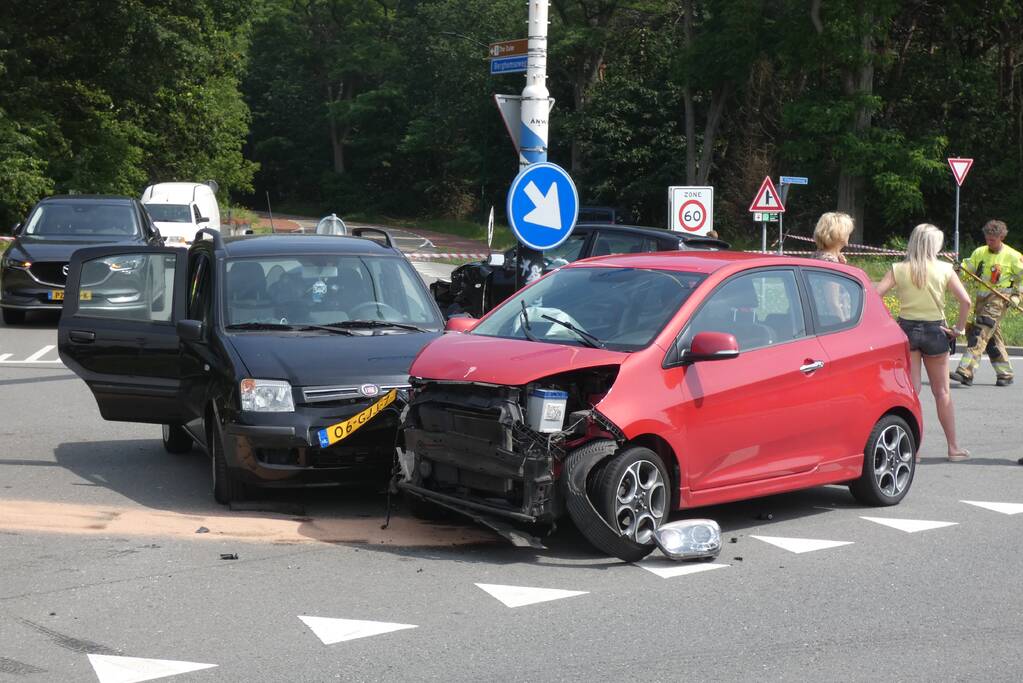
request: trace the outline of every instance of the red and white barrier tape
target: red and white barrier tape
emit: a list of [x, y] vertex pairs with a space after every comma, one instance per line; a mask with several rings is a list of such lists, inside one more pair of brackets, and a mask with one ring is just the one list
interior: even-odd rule
[[[904, 250], [898, 250], [875, 247], [869, 245], [857, 244], [850, 244], [841, 252], [845, 255], [881, 255], [904, 256], [908, 253]], [[806, 242], [815, 243], [814, 239], [807, 237], [798, 235], [786, 234], [784, 239], [789, 240], [789, 239]], [[941, 252], [939, 256], [955, 258], [955, 252]], [[798, 253], [785, 251], [785, 253]], [[777, 246], [777, 240], [773, 243]], [[812, 254], [817, 252], [808, 252]]]
[[409, 259], [418, 260], [444, 259], [486, 260], [489, 255], [480, 253], [435, 253], [412, 252], [405, 254]]

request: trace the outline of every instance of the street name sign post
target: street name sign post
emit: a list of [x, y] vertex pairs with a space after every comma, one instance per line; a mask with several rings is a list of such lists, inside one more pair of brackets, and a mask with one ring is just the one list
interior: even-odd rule
[[713, 186], [673, 186], [669, 188], [669, 230], [697, 235], [706, 235], [713, 227], [713, 212], [714, 190]]
[[955, 215], [954, 250], [957, 262], [959, 257], [959, 226], [960, 204], [960, 189], [974, 162], [973, 158], [948, 158], [948, 162], [956, 182]]
[[[780, 199], [783, 206], [787, 201], [788, 191], [792, 185], [808, 185], [808, 177], [794, 176], [780, 176], [778, 190], [779, 188]], [[784, 239], [783, 216], [777, 213], [778, 218], [776, 219], [779, 225], [778, 254], [784, 254]]]

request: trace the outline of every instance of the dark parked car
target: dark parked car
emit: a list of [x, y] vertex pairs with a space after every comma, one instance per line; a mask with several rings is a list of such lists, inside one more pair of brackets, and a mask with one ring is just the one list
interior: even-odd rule
[[[545, 272], [584, 258], [617, 254], [665, 251], [709, 250], [729, 249], [728, 243], [714, 238], [684, 234], [657, 228], [617, 225], [602, 223], [581, 223], [576, 225], [568, 239], [556, 248], [545, 251]], [[492, 255], [489, 260], [465, 264], [453, 270], [450, 281], [439, 280], [431, 285], [431, 292], [446, 316], [465, 313], [478, 318], [516, 292], [515, 247], [501, 254]]]
[[[250, 485], [285, 486], [331, 483], [377, 474], [382, 483], [391, 469], [399, 414], [405, 404], [409, 365], [423, 346], [441, 334], [443, 320], [418, 274], [385, 233], [364, 228], [353, 230], [353, 236], [281, 235], [223, 238], [213, 230], [202, 230], [189, 250], [139, 245], [82, 249], [72, 258], [67, 287], [68, 295], [59, 326], [59, 353], [65, 364], [89, 384], [105, 420], [162, 424], [165, 450], [183, 454], [197, 444], [211, 455], [214, 497], [223, 504], [246, 496]], [[163, 302], [149, 300], [151, 313], [145, 320], [94, 307], [94, 302], [105, 294], [103, 285], [92, 285], [92, 299], [80, 298], [87, 272], [127, 259], [145, 263], [165, 261], [169, 286]], [[382, 234], [383, 242], [357, 235]]]
[[[69, 260], [76, 250], [91, 245], [111, 243], [146, 245], [162, 244], [161, 236], [148, 214], [137, 200], [128, 197], [74, 195], [49, 197], [39, 202], [25, 221], [14, 228], [15, 239], [0, 261], [0, 306], [4, 322], [10, 325], [22, 323], [29, 310], [60, 310], [63, 300]], [[146, 274], [125, 262], [118, 268], [106, 268], [103, 272], [113, 278], [102, 290], [108, 298], [94, 300], [93, 305], [120, 308], [136, 308], [143, 276], [154, 275], [156, 264]], [[90, 296], [90, 288], [83, 287], [83, 296]]]
[[625, 216], [626, 212], [621, 209], [613, 207], [584, 205], [579, 208], [577, 221], [583, 223], [599, 223], [622, 224], [626, 222]]

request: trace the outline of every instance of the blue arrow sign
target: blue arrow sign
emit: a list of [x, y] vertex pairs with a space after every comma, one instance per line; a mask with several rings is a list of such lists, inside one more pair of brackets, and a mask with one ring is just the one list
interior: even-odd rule
[[507, 216], [511, 227], [518, 240], [527, 247], [540, 251], [558, 246], [571, 234], [578, 216], [579, 201], [576, 186], [566, 171], [553, 163], [541, 162], [529, 165], [521, 171], [511, 184], [507, 200]]
[[797, 184], [802, 185], [808, 185], [808, 178], [806, 177], [780, 176], [780, 184], [784, 184], [793, 185]]
[[490, 74], [511, 73], [525, 72], [527, 68], [528, 55], [513, 56], [496, 58], [491, 58], [490, 63]]

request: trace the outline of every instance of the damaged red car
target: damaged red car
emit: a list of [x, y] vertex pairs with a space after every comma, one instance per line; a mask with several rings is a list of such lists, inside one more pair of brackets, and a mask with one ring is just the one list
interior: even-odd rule
[[682, 252], [601, 257], [567, 265], [522, 290], [480, 320], [452, 319], [450, 331], [424, 348], [411, 368], [412, 395], [399, 436], [399, 487], [416, 498], [482, 517], [551, 525], [566, 513], [595, 548], [628, 561], [638, 560], [654, 549], [655, 533], [673, 511], [837, 483], [847, 484], [858, 502], [875, 506], [897, 505], [911, 487], [922, 429], [920, 406], [910, 380], [908, 343], [862, 271], [848, 266], [792, 258], [721, 252]]

